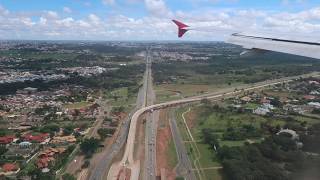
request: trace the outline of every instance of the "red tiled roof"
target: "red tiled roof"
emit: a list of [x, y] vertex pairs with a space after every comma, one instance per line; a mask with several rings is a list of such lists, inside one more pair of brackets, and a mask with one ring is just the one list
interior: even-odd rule
[[10, 135], [6, 136], [0, 137], [0, 144], [8, 144], [12, 142], [14, 140], [15, 136], [13, 135]]
[[43, 134], [34, 135], [30, 134], [26, 134], [22, 136], [25, 141], [31, 141], [42, 142], [49, 137], [49, 134], [47, 133], [41, 133]]
[[37, 162], [37, 167], [43, 169], [41, 168], [45, 168], [48, 167], [50, 159], [49, 161], [49, 158], [44, 157], [44, 158], [39, 159]]
[[9, 163], [5, 163], [2, 167], [2, 169], [6, 172], [13, 171], [15, 171], [19, 168], [15, 165], [17, 164]]
[[306, 95], [305, 94], [304, 99], [308, 100], [312, 100], [316, 99], [316, 97], [311, 95]]

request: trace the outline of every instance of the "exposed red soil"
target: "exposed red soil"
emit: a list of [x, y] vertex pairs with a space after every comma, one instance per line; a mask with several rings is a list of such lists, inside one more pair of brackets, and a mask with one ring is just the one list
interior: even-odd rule
[[157, 134], [156, 154], [157, 162], [157, 171], [156, 169], [157, 176], [161, 176], [161, 169], [165, 169], [166, 175], [166, 179], [169, 180], [174, 180], [176, 177], [175, 169], [172, 169], [169, 165], [167, 154], [167, 150], [169, 146], [169, 142], [168, 140], [172, 138], [170, 127], [168, 119], [168, 115], [167, 110], [162, 110], [160, 111], [159, 124]]
[[184, 114], [184, 116], [186, 120], [187, 124], [190, 129], [196, 126], [196, 121], [197, 113], [194, 109], [190, 109], [192, 110]]

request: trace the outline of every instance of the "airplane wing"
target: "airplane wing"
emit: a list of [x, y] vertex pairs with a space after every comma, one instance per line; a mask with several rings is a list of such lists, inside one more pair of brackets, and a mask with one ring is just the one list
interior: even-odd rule
[[[279, 52], [296, 55], [313, 58], [320, 59], [320, 39], [313, 39], [305, 37], [291, 36], [278, 34], [258, 33], [252, 33], [246, 32], [248, 33], [235, 33], [231, 34], [229, 38], [226, 42], [229, 43], [241, 46], [247, 50], [244, 54], [251, 51], [255, 52], [256, 51], [272, 51]], [[187, 31], [192, 30], [189, 26], [182, 23], [178, 21], [174, 20], [174, 23], [178, 26], [179, 32], [182, 31], [185, 32], [181, 34], [179, 33], [179, 37], [182, 37]], [[179, 26], [179, 23], [183, 24], [185, 26]]]

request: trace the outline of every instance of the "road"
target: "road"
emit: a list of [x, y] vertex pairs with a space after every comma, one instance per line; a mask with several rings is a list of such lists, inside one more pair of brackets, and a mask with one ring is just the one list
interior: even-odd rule
[[[98, 137], [97, 131], [101, 126], [103, 122], [105, 115], [105, 111], [107, 111], [107, 106], [105, 106], [106, 102], [101, 99], [99, 99], [95, 102], [100, 105], [99, 109], [98, 114], [96, 117], [96, 120], [93, 125], [89, 130], [87, 134], [83, 137], [85, 138]], [[78, 153], [79, 149], [79, 144], [77, 144], [77, 145], [73, 151], [70, 155], [70, 157], [71, 157], [75, 156], [73, 159], [70, 159], [70, 161], [68, 165], [66, 166], [66, 170], [64, 170], [68, 173], [73, 174], [78, 170], [81, 169], [82, 161], [83, 163], [83, 157], [81, 156], [76, 156], [74, 155]], [[62, 169], [56, 172], [59, 177], [63, 171]]]
[[[145, 150], [144, 175], [144, 179], [149, 180], [156, 180], [156, 144], [155, 142], [156, 138], [157, 123], [159, 116], [159, 111], [155, 111], [150, 113], [146, 114], [145, 145]], [[124, 155], [121, 161], [116, 163], [112, 165], [108, 174], [108, 179], [117, 179], [120, 175], [126, 169], [131, 169], [131, 178], [138, 179], [140, 175], [140, 161], [134, 161], [133, 157], [134, 149], [134, 142], [136, 134], [135, 135], [136, 129], [136, 125], [139, 118], [132, 118], [125, 151]], [[150, 51], [151, 50], [147, 49], [146, 56], [146, 68], [142, 90], [145, 93], [143, 98], [145, 102], [140, 106], [143, 108], [153, 104], [155, 100], [155, 93], [152, 86], [152, 74], [151, 70], [152, 58], [150, 55]]]
[[174, 143], [175, 145], [179, 163], [178, 164], [176, 171], [177, 175], [183, 177], [187, 180], [196, 180], [196, 177], [193, 170], [192, 165], [188, 156], [186, 148], [181, 135], [178, 127], [176, 122], [176, 118], [174, 112], [175, 111], [170, 111], [170, 119], [169, 117], [170, 126]]
[[311, 76], [316, 77], [320, 76], [317, 72], [316, 74], [309, 74], [301, 76], [298, 76], [283, 78], [276, 80], [267, 81], [250, 85], [238, 87], [242, 90], [229, 90], [221, 91], [218, 93], [212, 93], [199, 96], [186, 98], [162, 103], [148, 106], [140, 109], [134, 113], [132, 117], [128, 136], [127, 141], [125, 152], [122, 160], [110, 169], [108, 176], [108, 180], [116, 179], [120, 172], [123, 168], [127, 168], [131, 169], [131, 173], [130, 180], [139, 180], [140, 164], [139, 160], [134, 161], [133, 155], [134, 153], [134, 148], [136, 133], [136, 127], [139, 117], [143, 114], [147, 112], [152, 112], [152, 111], [173, 106], [181, 105], [200, 101], [204, 99], [220, 99], [226, 97], [235, 95], [240, 93], [244, 91], [247, 91], [259, 89], [274, 85], [290, 82], [301, 77], [307, 77]]
[[[144, 180], [155, 180], [156, 178], [156, 143], [157, 129], [159, 117], [159, 111], [154, 111], [146, 114], [145, 140], [145, 151], [144, 174]], [[147, 65], [146, 69], [147, 75], [147, 79], [146, 102], [146, 106], [149, 106], [154, 104], [156, 96], [153, 88], [152, 77], [151, 67], [152, 63], [152, 58], [150, 50], [149, 49], [147, 56]]]
[[[119, 154], [121, 149], [125, 144], [129, 131], [130, 123], [132, 114], [136, 111], [144, 106], [145, 102], [145, 97], [146, 87], [147, 86], [143, 85], [139, 90], [136, 102], [136, 108], [131, 111], [128, 116], [123, 122], [121, 126], [119, 134], [115, 142], [108, 151], [106, 151], [102, 157], [101, 161], [99, 161], [99, 163], [93, 171], [88, 179], [91, 180], [100, 180], [107, 179], [105, 178], [108, 173], [109, 167], [110, 167], [115, 156]], [[144, 81], [144, 85], [145, 84], [147, 77], [145, 72]]]

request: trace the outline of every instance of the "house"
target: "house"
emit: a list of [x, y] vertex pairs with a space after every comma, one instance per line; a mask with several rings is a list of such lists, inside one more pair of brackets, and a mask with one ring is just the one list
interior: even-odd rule
[[320, 92], [315, 90], [313, 91], [311, 91], [310, 94], [313, 95], [320, 95]]
[[258, 115], [266, 115], [271, 112], [269, 111], [271, 110], [264, 108], [260, 107], [256, 109], [252, 112]]
[[276, 134], [279, 135], [282, 133], [286, 133], [291, 135], [293, 137], [290, 137], [294, 140], [295, 140], [299, 139], [299, 135], [296, 133], [296, 131], [289, 129], [282, 129]]
[[38, 157], [39, 157], [39, 158], [36, 164], [39, 169], [43, 169], [48, 168], [49, 164], [55, 160], [55, 156], [56, 154], [60, 154], [64, 152], [67, 149], [63, 148], [49, 148], [41, 152], [40, 153]]
[[310, 95], [305, 95], [303, 98], [306, 100], [312, 100], [316, 99], [316, 96]]
[[308, 105], [313, 107], [316, 108], [320, 108], [320, 103], [318, 102], [309, 102]]
[[71, 135], [69, 136], [59, 136], [53, 137], [53, 138], [50, 142], [50, 143], [57, 144], [71, 143], [75, 143], [77, 141], [75, 137], [76, 136]]
[[261, 104], [270, 104], [271, 102], [267, 97], [263, 97], [260, 101]]
[[241, 98], [241, 101], [247, 103], [251, 101], [252, 100], [249, 96], [245, 96]]
[[317, 81], [312, 80], [308, 82], [310, 84], [319, 85], [320, 83]]
[[17, 138], [13, 135], [6, 135], [8, 136], [4, 136], [0, 137], [0, 144], [9, 144], [15, 140], [13, 139]]
[[262, 105], [263, 108], [271, 110], [275, 109], [273, 105], [265, 103]]
[[17, 171], [18, 170], [18, 166], [16, 164], [12, 163], [5, 163], [2, 167], [3, 171], [6, 172], [10, 172]]
[[25, 141], [34, 142], [41, 143], [46, 141], [49, 137], [49, 133], [44, 133], [34, 134], [36, 135], [29, 133], [24, 135], [23, 134], [22, 139]]
[[22, 148], [31, 148], [29, 147], [33, 144], [32, 143], [24, 141], [24, 142], [19, 143], [19, 147]]

